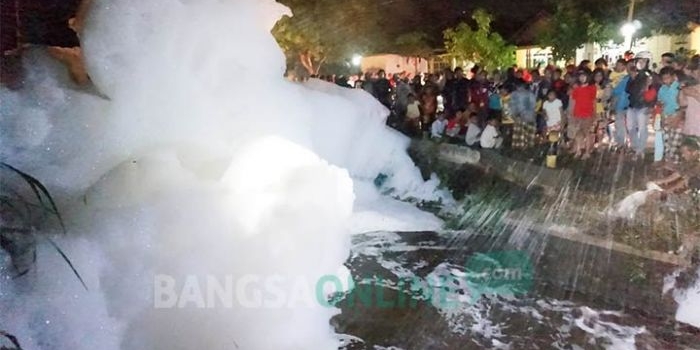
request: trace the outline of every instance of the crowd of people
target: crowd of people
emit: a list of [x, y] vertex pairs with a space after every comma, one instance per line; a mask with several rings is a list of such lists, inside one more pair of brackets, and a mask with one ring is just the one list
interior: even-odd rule
[[[342, 78], [340, 85], [364, 89], [392, 111], [387, 123], [412, 137], [429, 138], [438, 142], [456, 143], [476, 148], [510, 148], [514, 150], [532, 149], [544, 144], [550, 149], [554, 146], [558, 152], [568, 152], [576, 159], [588, 160], [594, 152], [606, 150], [623, 154], [631, 160], [636, 161], [650, 155], [652, 148], [654, 164], [674, 172], [673, 179], [684, 179], [672, 185], [688, 188], [688, 179], [695, 178], [700, 183], [700, 66], [700, 54], [689, 58], [664, 53], [659, 64], [653, 62], [651, 53], [644, 51], [612, 61], [602, 58], [592, 62], [587, 60], [562, 68], [552, 65], [529, 70], [511, 67], [504, 71], [487, 71], [476, 65], [465, 72], [462, 68], [446, 69], [439, 73], [421, 75], [395, 74], [389, 77], [382, 71], [367, 73], [362, 78], [350, 79]], [[685, 176], [677, 175], [682, 167]]]
[[695, 149], [700, 138], [700, 56], [696, 55], [688, 59], [669, 53], [663, 55], [659, 66], [652, 62], [651, 54], [647, 51], [611, 62], [603, 57], [593, 62], [587, 60], [561, 68], [552, 65], [542, 68], [529, 70], [512, 67], [503, 72], [499, 71], [488, 72], [477, 65], [466, 72], [461, 68], [447, 69], [437, 74], [418, 75], [412, 78], [405, 74], [396, 74], [388, 78], [384, 71], [365, 75], [364, 79], [355, 82], [355, 86], [366, 90], [392, 111], [389, 123], [409, 135], [462, 144], [472, 147], [489, 148], [510, 147], [514, 149], [530, 148], [551, 139], [558, 140], [558, 149], [572, 153], [575, 158], [586, 159], [603, 146], [627, 154], [634, 160], [644, 158], [648, 146], [649, 130], [653, 130], [654, 161], [659, 164], [676, 165], [681, 161], [682, 146]]

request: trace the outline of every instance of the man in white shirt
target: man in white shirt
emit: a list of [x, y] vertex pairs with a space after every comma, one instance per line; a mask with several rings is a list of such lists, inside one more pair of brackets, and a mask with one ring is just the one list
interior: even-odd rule
[[475, 112], [469, 116], [469, 122], [466, 134], [465, 140], [467, 145], [471, 147], [479, 146], [479, 143], [482, 131], [478, 124], [478, 116]]
[[498, 119], [493, 118], [488, 121], [488, 124], [481, 135], [480, 144], [482, 148], [486, 148], [497, 149], [501, 147], [503, 140], [500, 135], [497, 128], [498, 126]]

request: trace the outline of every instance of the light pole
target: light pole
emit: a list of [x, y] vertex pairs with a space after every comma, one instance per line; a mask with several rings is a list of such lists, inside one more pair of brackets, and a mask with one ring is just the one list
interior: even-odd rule
[[628, 15], [627, 22], [630, 23], [632, 22], [634, 13], [634, 9], [636, 1], [637, 0], [630, 0], [630, 4], [628, 10]]
[[641, 28], [641, 23], [637, 20], [633, 20], [634, 16], [634, 11], [636, 0], [630, 0], [628, 11], [627, 21], [621, 28], [621, 33], [625, 39], [626, 47], [627, 45], [631, 51], [633, 44], [633, 38], [634, 34], [637, 30]]

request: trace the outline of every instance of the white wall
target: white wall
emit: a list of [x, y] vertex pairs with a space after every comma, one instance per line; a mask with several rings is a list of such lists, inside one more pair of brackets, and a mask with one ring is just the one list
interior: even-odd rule
[[376, 71], [380, 69], [384, 69], [388, 75], [396, 73], [408, 72], [413, 75], [428, 72], [428, 59], [413, 57], [408, 57], [392, 54], [384, 54], [382, 55], [378, 55], [363, 57], [361, 61], [361, 68], [363, 72], [372, 71]]
[[537, 47], [530, 47], [526, 48], [520, 48], [516, 50], [516, 63], [518, 67], [525, 68], [534, 68], [538, 63], [543, 62], [542, 67], [545, 67], [552, 58], [552, 51], [550, 47], [545, 48]]
[[[692, 32], [686, 35], [656, 35], [646, 38], [637, 39], [632, 48], [632, 52], [649, 51], [653, 54], [653, 62], [660, 62], [662, 54], [666, 52], [674, 52], [682, 47], [691, 50], [695, 50], [700, 53], [700, 26], [695, 28]], [[622, 55], [628, 48], [623, 45], [604, 48], [597, 44], [590, 44], [590, 43], [577, 50], [576, 59], [577, 63], [584, 59], [587, 59], [592, 61], [604, 55], [608, 55], [613, 60], [617, 57]]]

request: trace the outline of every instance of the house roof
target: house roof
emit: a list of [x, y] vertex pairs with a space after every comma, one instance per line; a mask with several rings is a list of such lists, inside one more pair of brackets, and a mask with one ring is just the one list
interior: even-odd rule
[[526, 22], [526, 24], [516, 31], [511, 38], [511, 40], [517, 47], [528, 46], [532, 46], [536, 45], [537, 39], [540, 33], [548, 27], [552, 18], [548, 12], [544, 11], [540, 11], [539, 13]]

